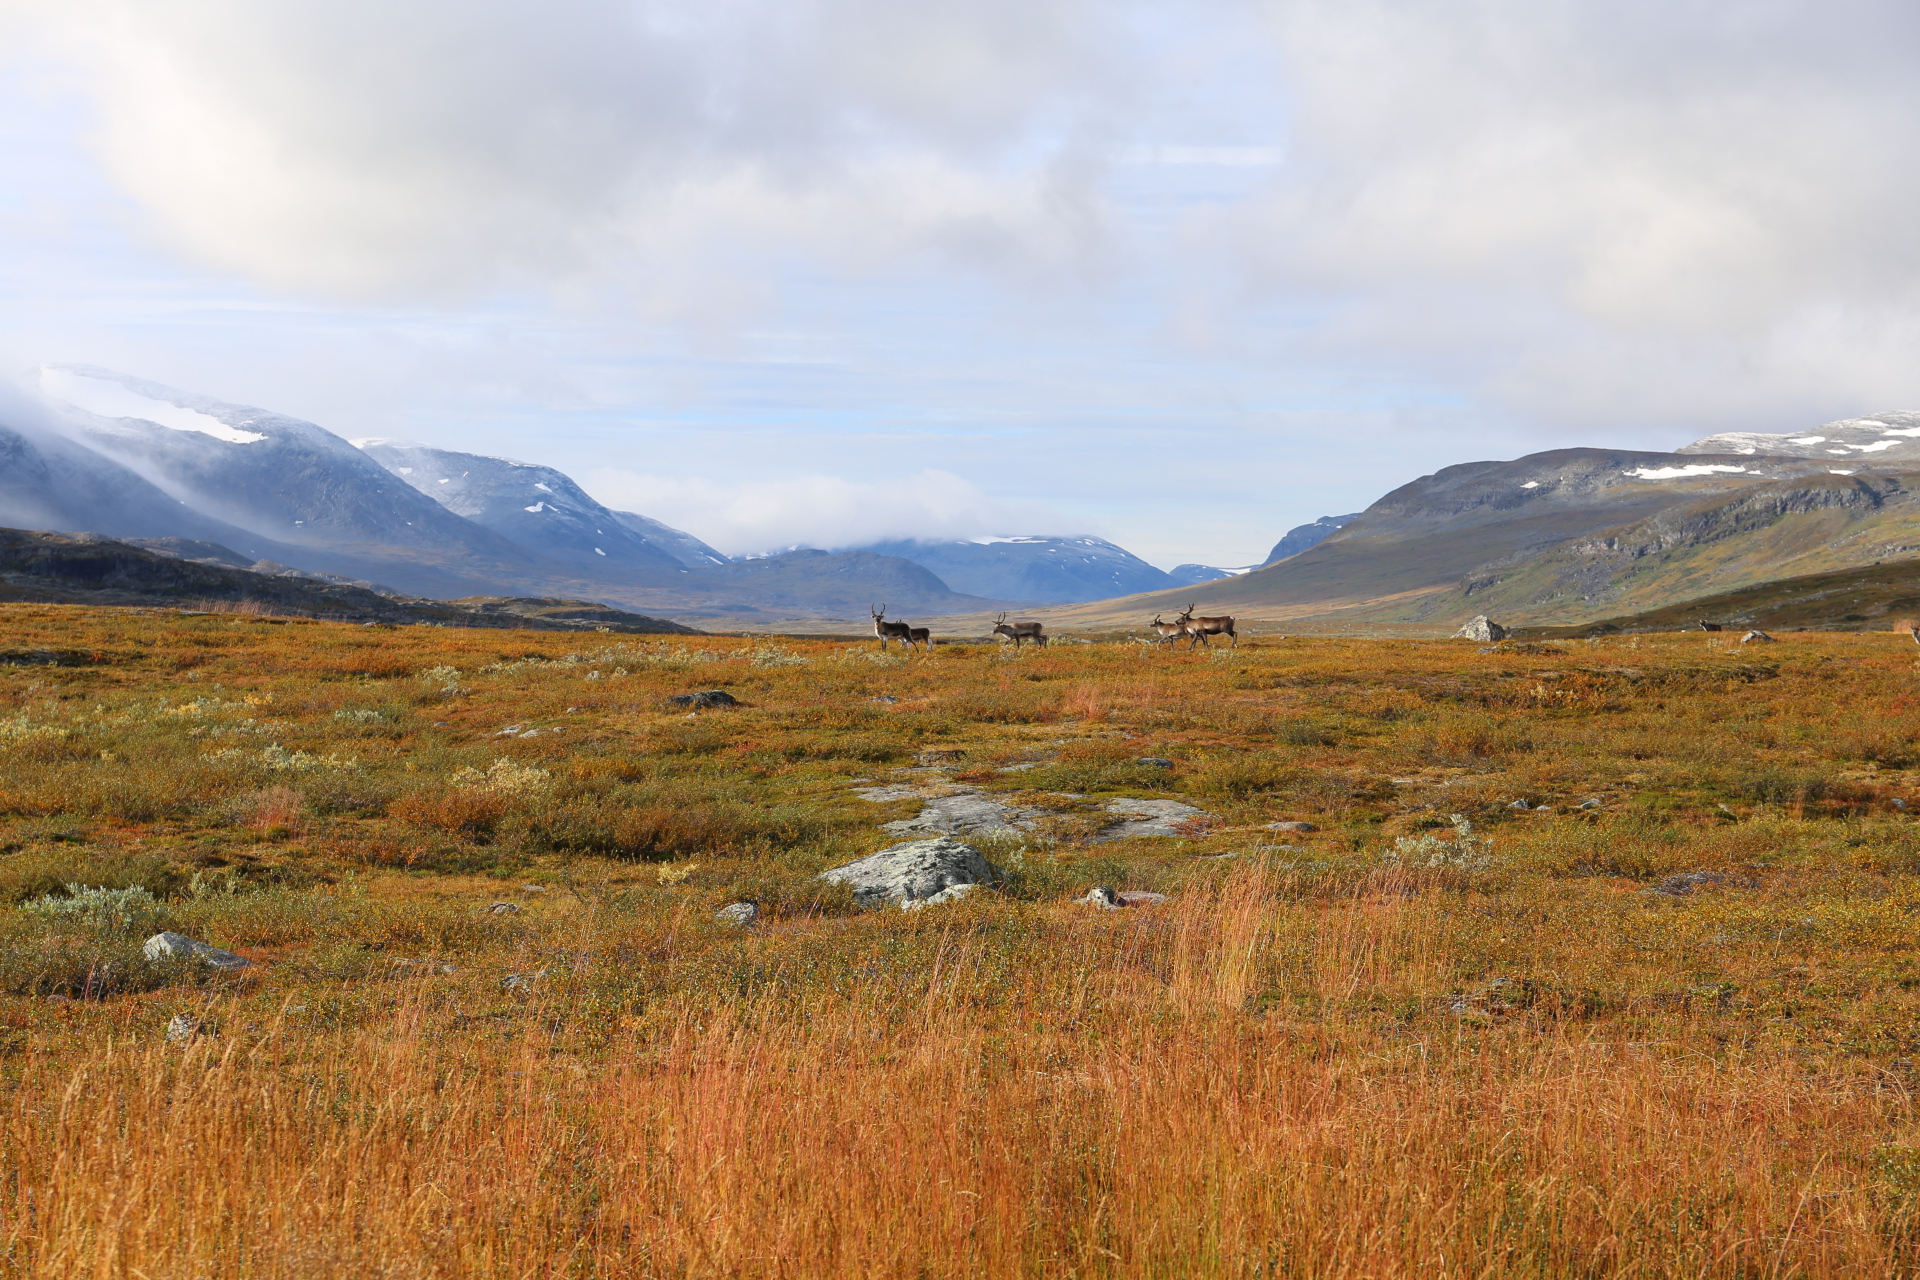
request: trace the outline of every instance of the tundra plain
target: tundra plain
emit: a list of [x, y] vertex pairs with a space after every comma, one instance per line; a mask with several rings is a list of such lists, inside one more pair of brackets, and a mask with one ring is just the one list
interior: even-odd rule
[[[1900, 1276], [1920, 1267], [1920, 828], [1920, 656], [1905, 635], [1806, 633], [1740, 649], [1731, 635], [1647, 635], [1542, 644], [1271, 638], [1190, 654], [1125, 641], [879, 655], [875, 643], [365, 627], [254, 616], [0, 605], [0, 1274], [23, 1277]], [[866, 910], [817, 874], [897, 841], [879, 828], [960, 787], [1038, 815], [976, 842], [1004, 876], [997, 888], [924, 911]], [[1172, 836], [1102, 839], [1111, 799], [1179, 799], [1204, 811]], [[240, 972], [142, 956], [142, 938], [166, 927], [251, 959]], [[1073, 902], [1095, 886], [1164, 892], [1165, 904], [1107, 912]], [[665, 699], [711, 688], [742, 704], [690, 714]], [[738, 900], [761, 909], [748, 929], [714, 917]]]

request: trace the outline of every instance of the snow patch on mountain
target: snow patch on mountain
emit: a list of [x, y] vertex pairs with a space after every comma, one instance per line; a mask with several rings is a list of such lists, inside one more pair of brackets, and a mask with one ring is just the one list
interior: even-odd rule
[[39, 388], [49, 396], [104, 418], [135, 418], [178, 431], [196, 432], [233, 444], [251, 444], [267, 439], [266, 434], [233, 427], [213, 416], [140, 393], [121, 382], [58, 367], [43, 367], [39, 374]]
[[1715, 473], [1747, 473], [1747, 467], [1723, 464], [1689, 464], [1680, 466], [1635, 468], [1624, 473], [1641, 479], [1656, 480], [1672, 479], [1707, 475]]

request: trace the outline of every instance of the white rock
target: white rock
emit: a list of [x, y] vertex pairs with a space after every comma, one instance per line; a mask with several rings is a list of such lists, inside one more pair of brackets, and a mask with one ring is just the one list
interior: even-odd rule
[[889, 901], [898, 902], [932, 898], [953, 886], [990, 883], [999, 878], [996, 870], [973, 846], [947, 836], [899, 844], [821, 874], [821, 879], [850, 885], [863, 905], [876, 906]]
[[744, 927], [753, 925], [759, 917], [759, 909], [755, 903], [742, 901], [730, 904], [719, 909], [715, 914], [715, 918], [723, 923]]
[[1486, 643], [1496, 643], [1508, 638], [1508, 629], [1493, 621], [1485, 614], [1473, 617], [1455, 633], [1453, 638], [1461, 638]]
[[147, 940], [143, 947], [143, 953], [148, 960], [174, 959], [196, 959], [222, 969], [235, 970], [249, 967], [251, 962], [236, 954], [213, 946], [207, 943], [170, 931], [157, 934]]

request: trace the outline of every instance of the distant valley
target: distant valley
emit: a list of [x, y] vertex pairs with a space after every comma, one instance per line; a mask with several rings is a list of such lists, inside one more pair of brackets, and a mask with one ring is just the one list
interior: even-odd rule
[[605, 507], [560, 470], [538, 464], [379, 439], [350, 442], [315, 424], [81, 365], [41, 371], [50, 413], [0, 423], [0, 527], [120, 538], [179, 560], [408, 598], [542, 598], [592, 602], [697, 626], [818, 631], [864, 627], [869, 606], [970, 631], [999, 610], [1043, 618], [1058, 629], [1129, 627], [1188, 606], [1297, 630], [1433, 633], [1485, 612], [1512, 626], [1567, 627], [1632, 616], [1788, 578], [1840, 572], [1920, 555], [1920, 413], [1901, 411], [1843, 420], [1794, 434], [1720, 433], [1667, 452], [1572, 448], [1448, 467], [1389, 492], [1363, 512], [1324, 517], [1285, 532], [1260, 566], [1184, 564], [1166, 572], [1101, 537], [1032, 535], [887, 541], [834, 550], [803, 548], [737, 559], [648, 515]]

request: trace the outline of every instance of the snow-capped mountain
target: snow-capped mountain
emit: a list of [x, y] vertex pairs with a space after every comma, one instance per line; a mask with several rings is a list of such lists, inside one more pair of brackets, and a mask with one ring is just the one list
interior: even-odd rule
[[38, 385], [56, 411], [56, 424], [70, 439], [144, 477], [179, 503], [207, 517], [292, 546], [332, 547], [364, 554], [402, 548], [493, 557], [509, 564], [525, 560], [524, 550], [469, 523], [411, 489], [345, 440], [312, 423], [251, 407], [235, 405], [89, 366], [60, 366], [41, 369]]
[[1799, 457], [1879, 463], [1920, 460], [1920, 411], [1890, 411], [1830, 422], [1806, 432], [1779, 434], [1735, 432], [1715, 434], [1679, 448], [1681, 454], [1728, 454]]
[[1195, 585], [1245, 574], [1261, 566], [1248, 566], [1225, 568], [1191, 563], [1176, 566], [1167, 573], [1176, 585]]
[[994, 599], [1036, 604], [1085, 602], [1158, 589], [1175, 584], [1168, 574], [1112, 543], [1097, 537], [1011, 536], [948, 541], [899, 540], [871, 544], [857, 549], [907, 559], [930, 570], [955, 591]]
[[[723, 564], [726, 558], [691, 536], [644, 517], [613, 512], [592, 498], [564, 473], [546, 466], [373, 438], [354, 442], [365, 454], [408, 485], [453, 512], [522, 546], [558, 560], [603, 568], [678, 569], [688, 565]], [[648, 536], [649, 524], [665, 536]]]

